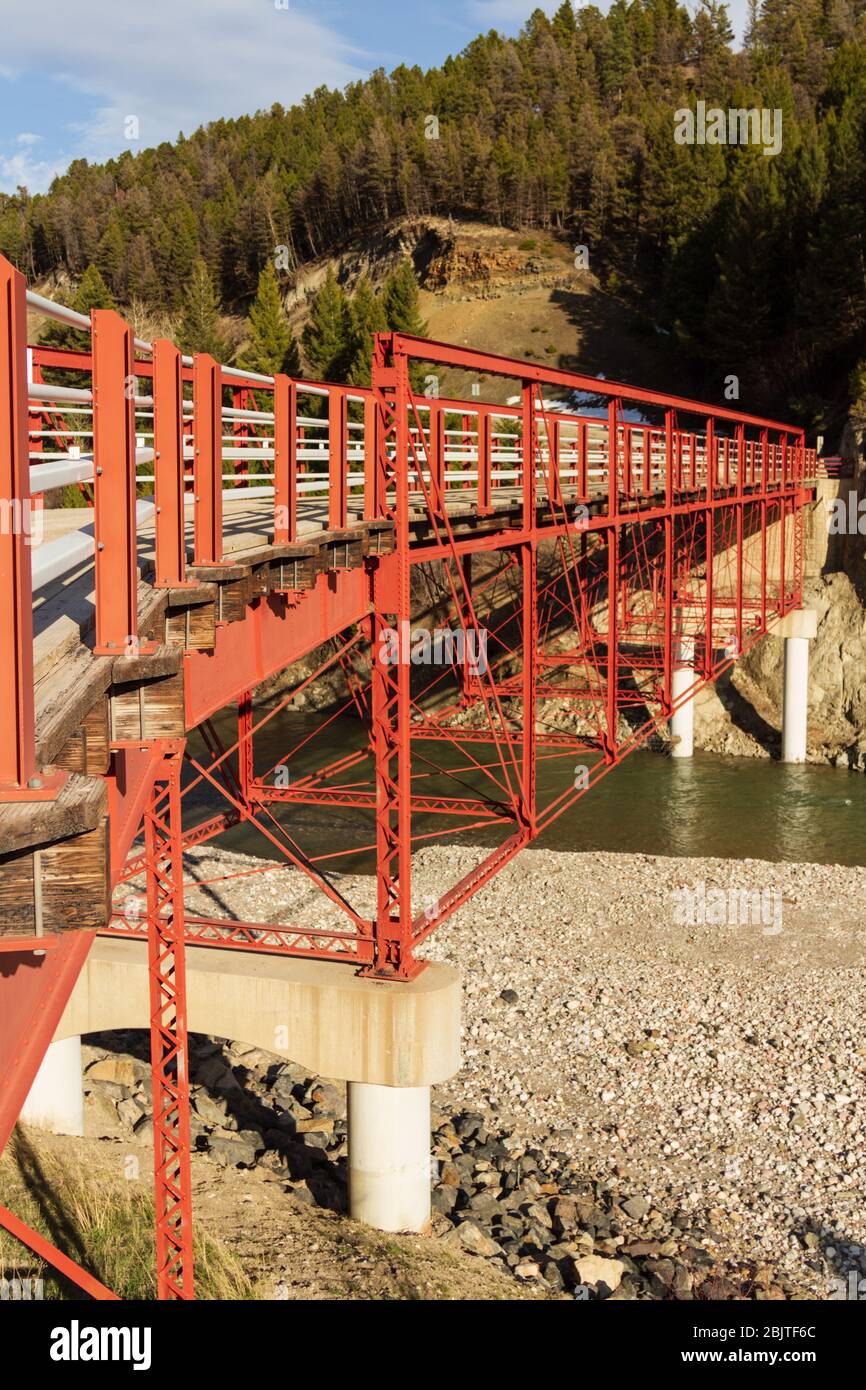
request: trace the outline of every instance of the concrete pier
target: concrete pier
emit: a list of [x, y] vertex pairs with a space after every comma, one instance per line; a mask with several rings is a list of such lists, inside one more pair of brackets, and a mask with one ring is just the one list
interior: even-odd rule
[[812, 610], [800, 609], [788, 614], [776, 628], [776, 633], [784, 639], [783, 717], [782, 722], [782, 761], [788, 763], [802, 763], [806, 761], [807, 735], [809, 643], [817, 634], [817, 614]]
[[80, 1035], [73, 1035], [52, 1043], [48, 1049], [22, 1109], [20, 1117], [22, 1121], [58, 1134], [81, 1137], [84, 1133], [84, 1119], [81, 1040]]
[[430, 1087], [391, 1087], [349, 1082], [348, 1089], [349, 1208], [351, 1216], [383, 1231], [421, 1231], [429, 1221], [431, 1212], [430, 1117]]
[[[678, 758], [689, 758], [693, 756], [694, 746], [694, 698], [690, 697], [674, 711], [669, 722], [672, 743], [671, 756]], [[682, 635], [677, 642], [672, 677], [672, 699], [675, 703], [695, 684], [696, 676], [694, 665], [694, 638]]]
[[[186, 953], [188, 1030], [244, 1041], [307, 1066], [312, 1073], [348, 1083], [348, 1134], [351, 1216], [385, 1231], [421, 1231], [430, 1216], [430, 1085], [452, 1078], [461, 1065], [461, 982], [459, 972], [445, 963], [431, 962], [412, 982], [397, 984], [358, 976], [354, 965], [192, 946]], [[150, 1026], [146, 944], [134, 940], [96, 939], [56, 1032], [58, 1038], [122, 1028]]]

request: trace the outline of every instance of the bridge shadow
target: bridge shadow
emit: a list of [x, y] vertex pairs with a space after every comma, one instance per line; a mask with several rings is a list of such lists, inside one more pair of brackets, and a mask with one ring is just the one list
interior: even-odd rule
[[732, 680], [732, 674], [729, 669], [718, 676], [713, 684], [718, 697], [733, 725], [753, 739], [767, 752], [773, 757], [779, 757], [781, 750], [781, 734], [759, 714], [755, 708], [737, 689]]
[[866, 1245], [866, 1237], [856, 1237], [830, 1228], [817, 1217], [813, 1217], [792, 1228], [791, 1233], [803, 1251], [806, 1262], [813, 1271], [826, 1276], [826, 1290], [823, 1297], [830, 1301], [866, 1301], [866, 1275], [858, 1259], [850, 1255], [846, 1258], [844, 1251], [855, 1247], [862, 1251]]
[[656, 331], [655, 327], [623, 303], [591, 282], [585, 290], [554, 289], [551, 294], [551, 303], [562, 309], [578, 334], [577, 352], [560, 354], [557, 365], [562, 369], [590, 375], [601, 374], [613, 380], [642, 386], [660, 391], [675, 390], [677, 394], [691, 396], [698, 392], [698, 379], [684, 380], [682, 360], [675, 361], [675, 355], [667, 337]]
[[[96, 1278], [104, 1280], [104, 1271], [94, 1267], [94, 1256], [73, 1219], [74, 1206], [68, 1201], [68, 1195], [48, 1170], [24, 1131], [18, 1125], [10, 1139], [9, 1152], [24, 1191], [35, 1209], [35, 1213], [28, 1213], [25, 1217], [29, 1224], [46, 1236], [52, 1244], [80, 1265], [86, 1265]], [[11, 1272], [11, 1277], [40, 1277], [38, 1258], [22, 1246], [20, 1259], [16, 1259]], [[58, 1271], [50, 1267], [44, 1273], [61, 1291], [65, 1298], [79, 1299], [83, 1297], [81, 1290]], [[0, 1275], [10, 1277], [4, 1262], [0, 1259]]]
[[[345, 1115], [329, 1111], [326, 1116], [318, 1105], [309, 1119], [322, 1121], [325, 1129], [306, 1134], [299, 1126], [297, 1113], [306, 1090], [318, 1080], [310, 1074], [304, 1084], [298, 1079], [302, 1069], [275, 1055], [260, 1078], [252, 1067], [231, 1057], [231, 1041], [198, 1034], [189, 1034], [189, 1072], [191, 1092], [191, 1138], [193, 1151], [218, 1157], [223, 1166], [247, 1168], [264, 1167], [292, 1184], [303, 1183], [317, 1206], [337, 1212], [348, 1210], [348, 1167], [344, 1153]], [[150, 1066], [150, 1037], [146, 1030], [130, 1029], [89, 1035], [86, 1041], [113, 1054], [131, 1056]], [[334, 1121], [332, 1143], [322, 1146], [329, 1119]]]

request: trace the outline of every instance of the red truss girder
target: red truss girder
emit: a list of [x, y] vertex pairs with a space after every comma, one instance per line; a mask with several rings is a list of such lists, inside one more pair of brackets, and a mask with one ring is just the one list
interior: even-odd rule
[[[365, 573], [372, 609], [311, 675], [261, 718], [246, 695], [239, 696], [238, 741], [227, 749], [203, 727], [211, 765], [190, 758], [195, 784], [207, 783], [229, 806], [184, 832], [183, 845], [200, 844], [241, 820], [256, 829], [292, 864], [310, 876], [349, 920], [341, 932], [197, 918], [185, 927], [188, 940], [330, 958], [352, 956], [361, 967], [389, 979], [409, 978], [418, 968], [414, 947], [521, 849], [652, 733], [672, 711], [672, 670], [679, 631], [687, 631], [695, 647], [696, 684], [715, 676], [768, 629], [767, 624], [799, 602], [803, 483], [801, 448], [773, 464], [767, 423], [754, 449], [739, 426], [733, 444], [713, 432], [725, 412], [708, 411], [703, 443], [686, 443], [673, 404], [666, 409], [662, 475], [641, 498], [621, 401], [608, 382], [607, 438], [617, 440], [604, 488], [595, 487], [590, 514], [576, 525], [574, 501], [555, 466], [562, 422], [552, 418], [536, 380], [515, 364], [523, 385], [522, 439], [517, 500], [502, 531], [467, 539], [458, 534], [446, 501], [442, 457], [430, 444], [409, 382], [408, 359], [398, 338], [379, 340], [373, 371], [375, 514], [394, 523], [396, 551], [369, 564]], [[349, 695], [342, 707], [319, 722], [323, 730], [348, 711], [366, 733], [366, 744], [298, 773], [293, 759], [316, 740], [310, 733], [265, 775], [254, 771], [253, 747], [258, 730], [330, 667], [342, 669]], [[371, 842], [347, 846], [343, 855], [376, 853], [378, 907], [372, 920], [353, 908], [326, 868], [339, 852], [308, 857], [275, 812], [292, 806], [331, 807], [369, 814]], [[488, 662], [483, 669], [466, 662], [419, 674], [409, 659], [384, 654], [386, 635], [410, 630], [412, 569], [438, 558], [446, 625], [469, 641], [486, 633]], [[411, 851], [449, 831], [428, 828], [440, 818], [451, 833], [503, 824], [506, 841], [422, 913], [412, 904]], [[542, 806], [536, 788], [538, 758], [565, 758], [574, 753], [583, 778]], [[584, 725], [572, 733], [549, 723], [546, 711], [555, 700], [576, 709]], [[538, 555], [541, 545], [554, 546], [558, 564], [538, 583]], [[417, 523], [420, 494], [429, 535], [419, 544], [410, 528], [410, 499]], [[450, 779], [455, 795], [419, 788], [430, 777]], [[426, 757], [438, 744], [459, 766]], [[270, 776], [280, 765], [291, 770], [286, 786]], [[128, 862], [124, 879], [141, 870], [142, 856]], [[483, 568], [473, 576], [473, 553]]]
[[189, 1076], [186, 1019], [185, 946], [180, 794], [181, 748], [166, 748], [163, 766], [157, 776], [144, 817], [148, 960], [149, 964], [156, 1218], [157, 1286], [159, 1299], [192, 1299], [194, 1295], [190, 1153]]

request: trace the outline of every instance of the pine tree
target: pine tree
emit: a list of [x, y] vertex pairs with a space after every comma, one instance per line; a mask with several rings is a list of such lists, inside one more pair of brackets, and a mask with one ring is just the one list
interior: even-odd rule
[[108, 225], [98, 245], [96, 259], [99, 270], [108, 281], [116, 293], [122, 293], [125, 286], [126, 262], [126, 249], [123, 229], [119, 218], [114, 216], [109, 219]]
[[227, 355], [227, 344], [220, 325], [218, 302], [210, 274], [204, 261], [199, 258], [194, 263], [187, 290], [182, 302], [182, 314], [177, 343], [183, 351], [208, 353], [218, 361], [223, 361]]
[[324, 283], [313, 299], [309, 318], [302, 335], [305, 358], [314, 379], [326, 381], [343, 381], [348, 365], [348, 354], [351, 342], [351, 327], [349, 307], [344, 292], [337, 281], [332, 267], [329, 267]]
[[421, 337], [426, 336], [427, 326], [421, 316], [419, 304], [419, 286], [411, 261], [407, 258], [401, 264], [387, 282], [384, 292], [384, 307], [388, 330]]
[[351, 356], [346, 379], [350, 384], [369, 387], [371, 379], [373, 344], [373, 334], [387, 332], [388, 326], [385, 308], [381, 298], [374, 290], [367, 276], [363, 275], [358, 282], [350, 306], [351, 330]]
[[253, 371], [270, 375], [285, 373], [291, 376], [300, 376], [300, 357], [297, 342], [288, 323], [281, 298], [277, 276], [272, 263], [267, 261], [259, 277], [256, 297], [251, 307], [247, 322], [247, 342], [238, 360], [239, 365]]
[[[81, 314], [89, 315], [92, 309], [115, 309], [115, 302], [98, 268], [92, 264], [87, 267], [69, 306]], [[61, 349], [89, 352], [91, 347], [90, 333], [84, 329], [80, 330], [56, 321], [51, 321], [40, 336], [43, 345]]]
[[571, 44], [574, 40], [577, 30], [577, 24], [572, 0], [564, 0], [554, 15], [552, 21], [553, 32], [559, 44]]

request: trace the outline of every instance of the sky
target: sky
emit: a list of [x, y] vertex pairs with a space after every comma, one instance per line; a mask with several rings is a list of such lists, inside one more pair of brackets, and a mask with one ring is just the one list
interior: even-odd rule
[[[193, 131], [204, 122], [267, 108], [278, 101], [288, 108], [321, 85], [341, 87], [381, 67], [390, 70], [402, 63], [431, 67], [460, 50], [480, 32], [492, 28], [514, 35], [536, 5], [552, 14], [561, 0], [261, 0], [150, 0], [139, 6], [115, 0], [40, 0], [36, 3], [0, 0], [3, 10], [0, 55], [0, 191], [13, 193], [19, 184], [39, 193], [77, 157], [100, 162], [127, 149], [139, 150]], [[738, 36], [742, 31], [747, 0], [733, 0], [728, 9]], [[610, 0], [597, 0], [604, 11]]]

